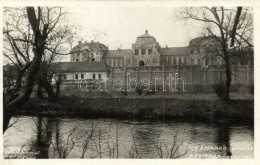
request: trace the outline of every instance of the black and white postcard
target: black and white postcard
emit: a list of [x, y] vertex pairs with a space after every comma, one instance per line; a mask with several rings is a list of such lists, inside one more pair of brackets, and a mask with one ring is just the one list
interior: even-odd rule
[[257, 97], [257, 58], [257, 33], [259, 36], [259, 12], [259, 2], [251, 1], [212, 3], [205, 4], [201, 1], [196, 3], [189, 1], [182, 3], [166, 1], [32, 1], [20, 1], [1, 2], [2, 70], [2, 121], [3, 163], [18, 164], [17, 160], [34, 161], [31, 159], [52, 159], [52, 164], [63, 158], [63, 163], [73, 164], [78, 159], [83, 159], [81, 163], [95, 163], [104, 164], [113, 162], [117, 164], [158, 164], [192, 163], [199, 160], [203, 164], [217, 164], [220, 160], [224, 164], [229, 164], [228, 159], [237, 164], [257, 164], [257, 117], [257, 104], [254, 104]]

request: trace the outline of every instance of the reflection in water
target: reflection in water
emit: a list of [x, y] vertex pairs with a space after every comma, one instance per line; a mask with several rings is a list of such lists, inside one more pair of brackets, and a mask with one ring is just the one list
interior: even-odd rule
[[36, 158], [42, 159], [43, 158], [49, 158], [49, 150], [52, 140], [53, 122], [54, 121], [50, 118], [44, 118], [40, 116], [37, 118], [37, 122], [35, 122], [36, 126], [36, 136], [35, 140], [34, 138], [29, 142], [30, 146], [30, 147], [29, 151], [38, 153], [39, 154], [35, 154]]
[[[79, 158], [83, 155], [83, 158], [170, 158], [171, 147], [175, 144], [174, 138], [177, 139], [176, 144], [181, 144], [177, 149], [174, 158], [185, 153], [185, 146], [189, 145], [189, 151], [181, 158], [191, 158], [190, 155], [195, 154], [219, 154], [223, 158], [230, 158], [239, 153], [231, 148], [234, 147], [253, 147], [253, 129], [248, 126], [231, 126], [227, 123], [223, 123], [216, 125], [208, 125], [199, 123], [175, 122], [141, 122], [125, 120], [121, 121], [110, 119], [79, 119], [75, 118], [69, 119], [54, 118], [32, 117], [22, 116], [17, 124], [16, 129], [10, 128], [4, 135], [5, 143], [8, 143], [10, 147], [5, 148], [5, 152], [10, 150], [11, 147], [21, 148], [25, 143], [28, 147], [27, 151], [36, 152], [35, 157], [38, 158]], [[220, 150], [195, 150], [194, 147], [199, 147], [204, 146], [221, 148], [227, 148]], [[133, 148], [134, 144], [136, 147], [134, 151], [140, 155], [137, 156], [130, 152]], [[253, 150], [249, 150], [246, 154], [253, 155]], [[185, 135], [185, 141], [181, 138]], [[20, 128], [21, 132], [15, 130]], [[241, 154], [245, 151], [239, 151]]]
[[216, 143], [220, 148], [224, 148], [222, 150], [218, 150], [219, 152], [223, 152], [221, 154], [222, 156], [226, 156], [227, 158], [231, 158], [232, 154], [230, 148], [230, 126], [229, 124], [224, 122], [225, 123], [220, 123], [219, 125], [218, 132], [216, 138]]

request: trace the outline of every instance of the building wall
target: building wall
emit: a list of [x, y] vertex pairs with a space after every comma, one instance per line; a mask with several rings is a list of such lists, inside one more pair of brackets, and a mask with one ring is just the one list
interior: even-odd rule
[[[99, 79], [99, 75], [101, 75], [101, 79], [104, 80], [107, 78], [107, 73], [105, 72], [76, 72], [74, 73], [63, 73], [63, 80], [75, 80], [90, 79]], [[76, 79], [76, 75], [78, 75], [78, 79]], [[95, 76], [95, 78], [93, 78], [93, 73]], [[84, 75], [83, 76], [83, 77], [80, 76]]]

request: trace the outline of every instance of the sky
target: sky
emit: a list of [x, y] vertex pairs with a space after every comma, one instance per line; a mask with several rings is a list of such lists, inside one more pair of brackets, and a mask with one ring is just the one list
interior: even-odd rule
[[149, 34], [155, 37], [161, 46], [162, 47], [166, 46], [171, 47], [187, 46], [190, 40], [198, 36], [201, 32], [202, 24], [194, 21], [189, 21], [189, 22], [177, 19], [174, 13], [178, 12], [179, 8], [148, 6], [135, 7], [131, 6], [123, 6], [118, 7], [112, 6], [97, 6], [93, 7], [80, 7], [68, 8], [68, 12], [70, 13], [70, 19], [69, 23], [79, 26], [78, 30], [79, 40], [86, 41], [90, 41], [94, 39], [108, 46], [110, 50], [117, 49], [119, 46], [123, 49], [129, 49], [136, 40], [137, 37], [145, 33], [146, 28]]

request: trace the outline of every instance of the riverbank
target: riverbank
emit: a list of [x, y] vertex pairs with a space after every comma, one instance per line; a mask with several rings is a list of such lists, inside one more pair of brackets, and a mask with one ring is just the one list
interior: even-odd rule
[[40, 101], [36, 99], [30, 99], [17, 114], [20, 115], [29, 115], [60, 116], [74, 116], [90, 118], [91, 117], [100, 117], [138, 119], [161, 119], [165, 120], [172, 119], [185, 119], [191, 121], [196, 121], [223, 122], [246, 123], [254, 123], [254, 101], [252, 98], [240, 97], [228, 103], [225, 103], [209, 95], [197, 97], [194, 95], [183, 95], [178, 97], [166, 98], [141, 97], [125, 98], [121, 97], [109, 98], [84, 98], [72, 96], [68, 97], [64, 96], [60, 97], [55, 103], [49, 103], [45, 101]]

